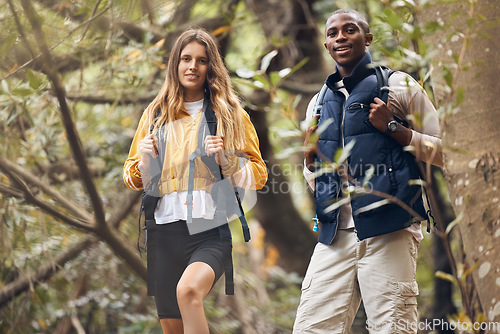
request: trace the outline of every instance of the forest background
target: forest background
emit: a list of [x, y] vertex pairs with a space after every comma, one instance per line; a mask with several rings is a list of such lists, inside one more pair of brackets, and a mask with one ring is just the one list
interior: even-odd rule
[[[125, 188], [120, 174], [140, 115], [162, 84], [170, 48], [181, 31], [190, 26], [202, 26], [216, 36], [235, 87], [258, 132], [262, 153], [271, 176], [265, 188], [257, 193], [257, 205], [247, 212], [253, 237], [250, 243], [244, 244], [238, 223], [231, 223], [234, 241], [236, 296], [225, 297], [221, 279], [205, 302], [212, 333], [290, 333], [300, 295], [300, 284], [317, 237], [312, 230], [313, 201], [302, 175], [304, 115], [307, 104], [335, 65], [323, 47], [326, 16], [338, 8], [355, 8], [366, 15], [376, 39], [369, 49], [377, 63], [410, 73], [423, 85], [435, 103], [441, 120], [445, 169], [422, 165], [422, 186], [426, 188], [436, 221], [431, 234], [425, 232], [418, 259], [419, 310], [422, 321], [442, 321], [449, 328], [419, 333], [500, 333], [500, 212], [499, 208], [500, 118], [498, 74], [500, 70], [500, 7], [497, 0], [349, 0], [231, 0], [166, 0], [0, 0], [0, 333], [160, 333], [153, 298], [146, 296], [145, 256], [135, 249], [140, 193]], [[359, 310], [352, 333], [366, 333], [363, 309]]]

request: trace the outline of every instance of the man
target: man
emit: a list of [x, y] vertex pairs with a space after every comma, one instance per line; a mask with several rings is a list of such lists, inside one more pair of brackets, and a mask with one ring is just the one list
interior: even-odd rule
[[[326, 48], [336, 64], [336, 71], [325, 80], [328, 87], [320, 115], [314, 115], [315, 96], [309, 104], [306, 120], [314, 124], [307, 131], [306, 143], [326, 119], [329, 123], [319, 136], [316, 146], [305, 152], [304, 173], [315, 193], [316, 210], [320, 223], [319, 241], [313, 253], [302, 287], [302, 294], [293, 333], [348, 333], [362, 299], [367, 316], [367, 327], [370, 333], [416, 333], [418, 329], [416, 267], [417, 251], [422, 235], [418, 218], [426, 217], [420, 187], [409, 181], [419, 178], [418, 160], [442, 166], [441, 144], [438, 118], [432, 103], [418, 83], [405, 73], [393, 72], [389, 78], [389, 96], [387, 104], [378, 98], [377, 80], [367, 48], [374, 39], [365, 18], [355, 10], [339, 10], [332, 13], [325, 24]], [[336, 152], [349, 144], [351, 148], [349, 157], [338, 170], [332, 171], [330, 163]], [[364, 194], [348, 192], [348, 185], [361, 185], [365, 181], [375, 192]], [[405, 204], [401, 205], [380, 197], [380, 193], [388, 194]], [[316, 178], [311, 180], [310, 174], [325, 166], [329, 168], [315, 174]], [[331, 205], [339, 201], [348, 203], [332, 210]]]

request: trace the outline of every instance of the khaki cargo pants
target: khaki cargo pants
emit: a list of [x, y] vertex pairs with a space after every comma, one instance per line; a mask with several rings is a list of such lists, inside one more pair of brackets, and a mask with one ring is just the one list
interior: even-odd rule
[[317, 243], [302, 285], [302, 293], [294, 326], [293, 333], [323, 333], [334, 334], [349, 333], [353, 321], [362, 300], [367, 314], [367, 327], [370, 333], [406, 333], [417, 333], [418, 322], [417, 305], [418, 287], [416, 281], [416, 262], [419, 243], [407, 229], [358, 241], [354, 229], [338, 230], [336, 237], [331, 245]]

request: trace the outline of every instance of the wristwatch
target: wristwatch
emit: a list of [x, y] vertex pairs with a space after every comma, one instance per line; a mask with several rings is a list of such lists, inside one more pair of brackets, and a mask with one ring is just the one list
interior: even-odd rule
[[392, 120], [387, 124], [387, 128], [385, 132], [385, 134], [389, 134], [394, 132], [397, 131], [399, 124], [399, 123], [394, 120]]

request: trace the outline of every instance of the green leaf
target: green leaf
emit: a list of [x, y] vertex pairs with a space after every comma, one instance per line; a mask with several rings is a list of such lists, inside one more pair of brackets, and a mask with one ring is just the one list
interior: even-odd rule
[[426, 182], [424, 180], [420, 179], [411, 179], [413, 180], [409, 180], [408, 183], [411, 186], [415, 185], [424, 186], [426, 185]]
[[26, 97], [32, 94], [33, 92], [34, 91], [28, 88], [22, 87], [18, 87], [14, 89], [13, 88], [12, 93], [13, 95], [21, 97]]
[[343, 147], [345, 148], [339, 149], [336, 151], [334, 158], [334, 162], [340, 165], [347, 159], [350, 154], [351, 151], [355, 144], [355, 140], [351, 140], [348, 144]]
[[467, 276], [469, 276], [473, 271], [479, 267], [479, 262], [475, 262], [474, 265], [469, 268], [463, 272], [460, 278], [463, 283], [465, 283]]
[[448, 87], [452, 88], [453, 84], [453, 76], [451, 72], [447, 67], [443, 67], [443, 73], [442, 75]]
[[[253, 76], [255, 86], [256, 86], [262, 89], [269, 89], [270, 85], [269, 81], [268, 80], [266, 76], [259, 74], [257, 74]], [[261, 83], [261, 85], [257, 84], [260, 83]], [[260, 86], [262, 87], [259, 87]]]
[[464, 211], [461, 211], [458, 215], [453, 221], [449, 223], [445, 231], [445, 234], [448, 235], [455, 226], [463, 219], [464, 215]]
[[386, 199], [382, 199], [384, 200], [381, 200], [365, 206], [352, 213], [356, 215], [363, 213], [364, 212], [370, 211], [385, 205], [390, 204], [390, 200]]
[[273, 72], [269, 73], [269, 80], [271, 87], [277, 87], [277, 86], [281, 79], [279, 72]]
[[456, 278], [452, 275], [441, 271], [437, 271], [435, 274], [436, 277], [447, 281], [454, 284], [457, 284]]
[[456, 105], [459, 106], [463, 103], [465, 99], [465, 95], [464, 90], [462, 87], [458, 87], [456, 90]]
[[436, 21], [433, 21], [426, 23], [424, 29], [424, 33], [427, 34], [431, 34], [437, 31], [441, 28], [441, 25]]
[[383, 13], [385, 17], [385, 21], [395, 30], [396, 30], [400, 31], [402, 27], [403, 23], [401, 17], [394, 12], [391, 8], [387, 7], [383, 10]]
[[365, 175], [363, 182], [363, 187], [366, 187], [369, 182], [371, 178], [374, 174], [375, 169], [373, 165], [372, 164], [366, 172]]
[[30, 86], [33, 90], [37, 90], [39, 89], [41, 85], [41, 81], [35, 74], [31, 69], [27, 69], [26, 72], [25, 77], [26, 75], [26, 80], [28, 81]]

